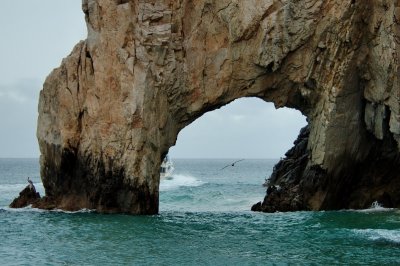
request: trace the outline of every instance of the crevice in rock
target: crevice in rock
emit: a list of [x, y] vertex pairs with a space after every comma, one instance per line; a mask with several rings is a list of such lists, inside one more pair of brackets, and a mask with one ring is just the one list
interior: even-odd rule
[[132, 0], [116, 0], [117, 5], [120, 5], [125, 4], [130, 2]]

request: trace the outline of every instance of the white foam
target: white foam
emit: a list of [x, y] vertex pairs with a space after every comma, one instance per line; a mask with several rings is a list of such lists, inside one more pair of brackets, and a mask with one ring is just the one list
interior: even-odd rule
[[378, 201], [374, 201], [371, 205], [370, 209], [384, 209], [384, 208]]
[[38, 212], [42, 213], [47, 211], [45, 210], [34, 208], [33, 209], [31, 205], [29, 205], [23, 208], [11, 208], [7, 206], [1, 207], [0, 210], [2, 210], [12, 212]]
[[392, 208], [386, 208], [381, 205], [378, 201], [374, 201], [371, 205], [370, 208], [361, 210], [357, 210], [360, 212], [382, 212], [395, 210]]
[[64, 213], [68, 214], [83, 213], [88, 213], [95, 212], [95, 210], [88, 209], [84, 208], [86, 209], [82, 209], [75, 211], [67, 211], [59, 209], [55, 209], [49, 211], [51, 212]]
[[81, 213], [88, 213], [95, 212], [95, 210], [87, 209], [83, 209], [75, 211], [67, 211], [59, 209], [47, 210], [40, 209], [36, 208], [32, 208], [32, 205], [29, 205], [23, 208], [11, 208], [7, 206], [1, 207], [0, 210], [2, 210], [12, 212], [37, 212], [41, 213], [46, 212], [64, 213], [68, 214]]
[[379, 229], [353, 229], [352, 231], [361, 236], [373, 241], [385, 241], [392, 242], [398, 244], [400, 244], [400, 230]]
[[173, 179], [162, 179], [160, 183], [160, 191], [167, 191], [177, 189], [180, 187], [195, 187], [200, 186], [204, 184], [204, 182], [199, 180], [192, 176], [186, 175], [173, 175]]

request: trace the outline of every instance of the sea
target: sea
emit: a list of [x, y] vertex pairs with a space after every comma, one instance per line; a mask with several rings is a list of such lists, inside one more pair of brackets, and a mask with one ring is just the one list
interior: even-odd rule
[[226, 168], [221, 169], [235, 160], [229, 159], [172, 159], [176, 168], [172, 180], [162, 180], [160, 186], [160, 211], [158, 215], [142, 216], [115, 214], [100, 214], [90, 210], [66, 212], [60, 210], [46, 211], [31, 208], [11, 209], [7, 206], [27, 184], [27, 176], [32, 179], [38, 191], [43, 195], [44, 191], [40, 178], [38, 159], [0, 159], [0, 265], [289, 265], [400, 265], [400, 210], [381, 208], [378, 203], [365, 210], [350, 210], [311, 212], [261, 213], [250, 211], [252, 204], [262, 200], [265, 194], [264, 179], [269, 176], [277, 160], [244, 160]]

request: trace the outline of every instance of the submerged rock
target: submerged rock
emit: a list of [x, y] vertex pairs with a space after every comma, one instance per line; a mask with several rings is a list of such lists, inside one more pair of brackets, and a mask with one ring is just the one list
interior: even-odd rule
[[88, 28], [88, 38], [77, 44], [70, 55], [48, 77], [40, 94], [38, 128], [37, 133], [41, 154], [41, 174], [47, 197], [45, 205], [65, 209], [95, 209], [102, 212], [122, 212], [138, 214], [158, 213], [159, 171], [161, 160], [175, 142], [179, 132], [204, 113], [216, 109], [240, 97], [258, 97], [274, 104], [278, 108], [284, 106], [300, 110], [307, 117], [309, 125], [296, 145], [277, 166], [271, 179], [271, 185], [280, 187], [280, 191], [272, 189], [260, 207], [264, 211], [309, 209], [313, 210], [362, 207], [381, 197], [394, 206], [400, 206], [399, 162], [400, 114], [398, 73], [399, 17], [399, 5], [397, 1], [312, 0], [308, 1], [275, 0], [245, 1], [221, 0], [178, 1], [172, 0], [144, 1], [83, 0], [82, 5]]

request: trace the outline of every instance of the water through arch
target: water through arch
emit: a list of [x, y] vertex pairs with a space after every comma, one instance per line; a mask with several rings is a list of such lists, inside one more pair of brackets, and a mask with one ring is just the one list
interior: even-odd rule
[[[273, 167], [285, 153], [292, 147], [300, 129], [306, 125], [306, 119], [301, 113], [293, 109], [285, 108], [276, 109], [272, 103], [268, 103], [258, 98], [253, 97], [238, 99], [218, 109], [207, 112], [182, 130], [178, 136], [176, 145], [170, 148], [169, 155], [174, 163], [175, 170], [171, 178], [161, 179], [160, 186], [160, 211], [228, 211], [249, 210], [251, 206], [262, 199], [265, 195], [266, 188], [262, 186], [264, 179], [270, 175]], [[237, 162], [232, 168], [231, 163], [241, 159], [245, 160]]]

